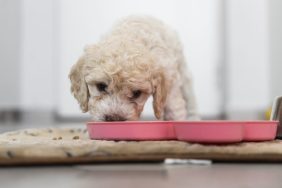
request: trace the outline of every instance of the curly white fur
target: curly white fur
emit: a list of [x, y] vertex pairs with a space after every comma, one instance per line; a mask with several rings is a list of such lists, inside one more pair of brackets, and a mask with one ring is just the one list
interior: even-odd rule
[[86, 46], [84, 53], [77, 63], [73, 66], [69, 76], [72, 84], [71, 89], [75, 97], [78, 101], [83, 112], [89, 111], [92, 115], [94, 120], [98, 121], [133, 120], [138, 120], [143, 109], [145, 103], [150, 95], [153, 95], [153, 108], [157, 119], [174, 120], [199, 119], [197, 111], [192, 82], [191, 75], [187, 70], [181, 44], [175, 32], [158, 20], [150, 17], [142, 16], [137, 17], [127, 17], [116, 25], [110, 33], [103, 37], [98, 44]]

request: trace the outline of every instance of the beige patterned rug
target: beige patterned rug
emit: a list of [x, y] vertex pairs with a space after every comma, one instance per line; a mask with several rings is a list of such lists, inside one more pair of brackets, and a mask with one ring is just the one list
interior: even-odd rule
[[282, 141], [278, 140], [267, 142], [248, 142], [236, 144], [224, 145], [206, 145], [196, 144], [178, 141], [119, 141], [110, 141], [90, 140], [85, 129], [63, 128], [51, 128], [47, 129], [30, 129], [12, 132], [8, 132], [0, 135], [0, 165], [21, 165], [44, 164], [66, 164], [89, 163], [112, 162], [145, 161], [161, 161], [167, 158], [206, 159], [217, 161], [247, 161], [278, 162], [282, 162]]

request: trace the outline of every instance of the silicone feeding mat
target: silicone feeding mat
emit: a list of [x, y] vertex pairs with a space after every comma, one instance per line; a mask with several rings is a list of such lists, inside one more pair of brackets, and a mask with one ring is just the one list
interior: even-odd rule
[[122, 122], [91, 122], [87, 123], [88, 132], [91, 139], [102, 140], [134, 140], [138, 141], [145, 140], [177, 140], [201, 143], [233, 143], [245, 141], [267, 141], [275, 139], [278, 123], [278, 121], [124, 121]]

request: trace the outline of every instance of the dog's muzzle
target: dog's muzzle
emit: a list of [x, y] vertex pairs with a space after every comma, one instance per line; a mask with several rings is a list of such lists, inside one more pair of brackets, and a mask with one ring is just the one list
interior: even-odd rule
[[126, 118], [120, 116], [116, 114], [112, 114], [114, 115], [105, 115], [104, 117], [104, 121], [126, 121]]

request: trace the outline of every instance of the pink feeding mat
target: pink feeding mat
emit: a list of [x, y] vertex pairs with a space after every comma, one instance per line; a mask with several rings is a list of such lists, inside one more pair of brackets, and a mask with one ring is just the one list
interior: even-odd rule
[[91, 122], [87, 123], [87, 128], [91, 139], [108, 140], [178, 140], [201, 143], [232, 143], [244, 141], [266, 141], [275, 139], [278, 123], [278, 121], [128, 121], [124, 122]]

